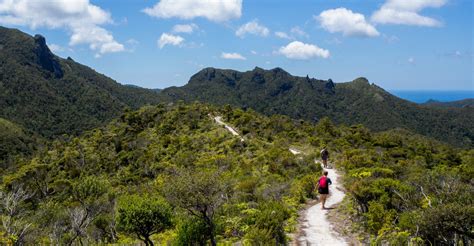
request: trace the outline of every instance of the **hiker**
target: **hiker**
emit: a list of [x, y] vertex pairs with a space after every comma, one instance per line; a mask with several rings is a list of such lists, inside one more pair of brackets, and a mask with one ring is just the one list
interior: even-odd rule
[[327, 177], [328, 173], [328, 171], [324, 171], [323, 174], [318, 181], [317, 186], [321, 201], [322, 205], [322, 209], [327, 209], [325, 206], [325, 204], [327, 197], [329, 193], [329, 185], [333, 184], [332, 183], [332, 181]]
[[320, 152], [323, 163], [324, 168], [325, 168], [329, 167], [327, 165], [327, 161], [329, 157], [329, 153], [327, 149], [326, 148], [325, 146], [321, 151], [322, 152]]

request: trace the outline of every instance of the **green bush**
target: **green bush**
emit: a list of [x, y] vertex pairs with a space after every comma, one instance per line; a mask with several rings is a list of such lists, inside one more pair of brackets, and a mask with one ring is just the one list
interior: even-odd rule
[[154, 245], [150, 238], [154, 234], [159, 233], [172, 226], [171, 217], [172, 217], [171, 208], [162, 198], [134, 195], [120, 197], [117, 214], [117, 227], [119, 230], [138, 237], [141, 240], [147, 245]]

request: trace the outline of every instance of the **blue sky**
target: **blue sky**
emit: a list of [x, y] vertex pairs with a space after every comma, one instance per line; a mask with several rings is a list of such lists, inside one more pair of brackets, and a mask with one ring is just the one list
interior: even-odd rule
[[64, 57], [68, 56], [124, 84], [133, 84], [149, 88], [159, 88], [184, 85], [191, 75], [206, 67], [230, 68], [243, 71], [250, 70], [257, 66], [265, 68], [280, 67], [295, 75], [326, 79], [330, 78], [337, 82], [350, 81], [362, 75], [387, 90], [474, 90], [473, 73], [473, 2], [469, 0], [234, 0], [48, 0], [41, 1], [21, 0], [0, 0], [0, 25], [17, 28], [31, 34], [41, 33], [57, 55]]

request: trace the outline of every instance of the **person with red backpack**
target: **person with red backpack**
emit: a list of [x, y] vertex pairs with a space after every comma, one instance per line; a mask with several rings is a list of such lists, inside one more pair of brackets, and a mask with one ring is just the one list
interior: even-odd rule
[[322, 205], [322, 209], [327, 209], [325, 206], [325, 204], [327, 197], [329, 193], [329, 185], [333, 184], [332, 183], [332, 181], [327, 177], [328, 173], [328, 171], [324, 171], [323, 174], [323, 176], [321, 176], [317, 183], [318, 192], [320, 195]]

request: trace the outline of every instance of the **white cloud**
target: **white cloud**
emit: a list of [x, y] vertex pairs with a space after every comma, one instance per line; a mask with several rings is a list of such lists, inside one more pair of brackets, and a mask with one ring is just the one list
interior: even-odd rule
[[192, 19], [198, 17], [206, 18], [212, 21], [219, 22], [225, 21], [236, 18], [240, 18], [242, 13], [242, 0], [161, 0], [150, 8], [146, 8], [142, 11], [152, 17], [165, 18], [171, 18], [175, 17], [183, 19]]
[[266, 37], [269, 33], [270, 32], [268, 28], [264, 26], [259, 24], [257, 20], [253, 20], [253, 21], [247, 23], [239, 27], [235, 34], [240, 37], [243, 38], [247, 33], [250, 34]]
[[251, 52], [253, 55], [257, 55], [259, 53], [253, 50], [251, 50]]
[[302, 37], [308, 38], [309, 36], [306, 32], [302, 31], [304, 30], [302, 29], [298, 26], [293, 27], [290, 31], [292, 33]]
[[366, 21], [364, 15], [359, 13], [355, 13], [348, 9], [344, 8], [339, 8], [335, 9], [331, 9], [321, 12], [319, 16], [315, 17], [320, 23], [322, 28], [323, 28], [331, 33], [341, 32], [345, 36], [351, 36], [374, 37], [380, 35], [378, 31], [370, 24]]
[[324, 49], [312, 44], [308, 44], [297, 41], [293, 41], [287, 45], [280, 48], [278, 52], [278, 53], [283, 55], [290, 59], [294, 59], [305, 60], [317, 57], [327, 58], [330, 56], [330, 52], [328, 50]]
[[276, 36], [283, 39], [294, 39], [286, 33], [285, 32], [277, 31], [276, 33], [275, 31], [275, 36]]
[[221, 57], [221, 58], [225, 59], [242, 60], [246, 60], [246, 58], [240, 54], [238, 53], [228, 53], [222, 52]]
[[169, 34], [167, 33], [163, 33], [158, 41], [158, 46], [159, 46], [161, 50], [164, 46], [169, 45], [177, 46], [181, 45], [184, 40], [184, 38], [180, 36], [176, 35]]
[[126, 49], [130, 52], [135, 52], [136, 49], [140, 43], [138, 40], [131, 38], [126, 41], [128, 48]]
[[288, 33], [280, 31], [278, 31], [274, 33], [275, 35], [276, 36], [283, 39], [293, 40], [297, 39], [296, 36], [300, 37], [309, 38], [309, 36], [303, 29], [298, 26], [294, 26], [296, 27], [292, 27], [290, 31], [291, 35], [288, 34]]
[[429, 17], [423, 16], [418, 13], [425, 8], [437, 8], [441, 7], [446, 4], [447, 0], [418, 0], [414, 1], [400, 0], [388, 0], [380, 9], [373, 13], [371, 20], [374, 22], [382, 24], [395, 24], [408, 25], [423, 26], [434, 27], [441, 26], [441, 22], [435, 19]]
[[98, 26], [82, 27], [82, 26], [75, 29], [74, 30], [69, 43], [72, 46], [82, 44], [88, 44], [90, 49], [98, 52], [98, 56], [107, 53], [123, 51], [125, 46], [115, 41], [112, 35], [105, 29]]
[[55, 44], [48, 44], [49, 49], [54, 53], [64, 52], [66, 49], [63, 47], [59, 45]]
[[198, 26], [196, 24], [192, 23], [190, 24], [179, 24], [174, 26], [172, 30], [175, 33], [193, 33], [194, 31], [194, 30], [198, 29]]
[[408, 60], [409, 63], [414, 64], [415, 63], [415, 59], [413, 57], [409, 57]]
[[383, 38], [386, 42], [392, 44], [390, 43], [395, 43], [401, 40], [396, 36], [394, 35], [387, 35], [383, 34], [382, 36]]
[[110, 32], [100, 25], [109, 24], [113, 22], [110, 14], [99, 7], [90, 3], [89, 0], [66, 0], [44, 1], [16, 0], [0, 0], [0, 24], [23, 26], [27, 26], [33, 29], [44, 27], [52, 29], [62, 28], [68, 30], [71, 34], [70, 45], [85, 44], [89, 45], [90, 49], [96, 51], [96, 57], [106, 53], [124, 51], [124, 46], [116, 41]]

